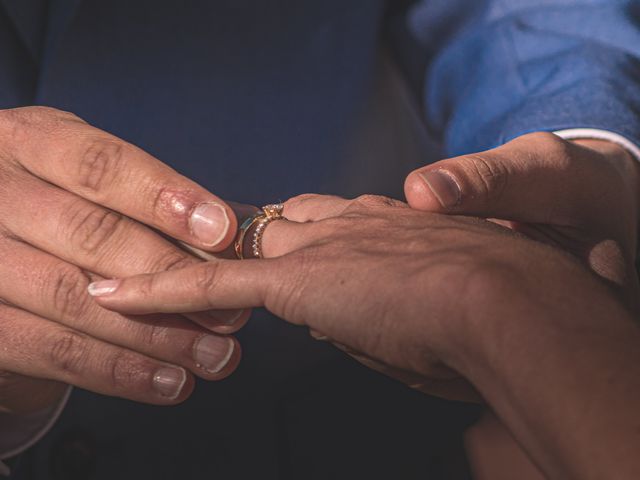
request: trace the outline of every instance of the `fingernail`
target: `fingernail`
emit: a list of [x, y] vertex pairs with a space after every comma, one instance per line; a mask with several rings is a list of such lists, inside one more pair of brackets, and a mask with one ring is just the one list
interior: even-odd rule
[[174, 399], [178, 397], [187, 379], [185, 369], [174, 367], [165, 367], [158, 370], [153, 377], [153, 388], [159, 395], [170, 399]]
[[329, 339], [329, 337], [314, 330], [309, 330], [310, 336], [316, 340], [321, 341], [328, 341]]
[[116, 291], [120, 284], [120, 280], [102, 280], [104, 281], [92, 282], [88, 287], [88, 292], [91, 296], [98, 297], [107, 295], [112, 293]]
[[225, 209], [220, 205], [216, 203], [202, 203], [197, 206], [190, 215], [190, 227], [193, 235], [205, 245], [211, 247], [215, 246], [221, 242], [226, 235], [230, 224], [229, 218]]
[[218, 310], [210, 312], [210, 317], [214, 319], [216, 322], [225, 326], [232, 326], [242, 317], [246, 310]]
[[438, 200], [442, 207], [449, 208], [458, 205], [461, 199], [461, 191], [459, 186], [453, 177], [445, 170], [432, 170], [420, 174], [428, 187]]
[[234, 343], [232, 339], [228, 337], [223, 337], [211, 335], [205, 335], [198, 340], [194, 346], [194, 358], [198, 366], [210, 373], [219, 373], [228, 363], [232, 355], [234, 348]]

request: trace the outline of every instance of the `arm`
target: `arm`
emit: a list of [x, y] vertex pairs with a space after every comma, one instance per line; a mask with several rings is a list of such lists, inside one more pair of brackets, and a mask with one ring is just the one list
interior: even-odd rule
[[526, 133], [537, 131], [557, 131], [579, 128], [606, 130], [619, 134], [636, 144], [640, 144], [640, 31], [632, 0], [524, 0], [516, 1], [494, 0], [473, 1], [431, 0], [422, 2], [407, 13], [406, 28], [423, 49], [421, 60], [414, 55], [413, 63], [421, 63], [421, 71], [426, 72], [421, 80], [427, 121], [431, 129], [444, 139], [447, 152], [452, 155], [486, 150]]

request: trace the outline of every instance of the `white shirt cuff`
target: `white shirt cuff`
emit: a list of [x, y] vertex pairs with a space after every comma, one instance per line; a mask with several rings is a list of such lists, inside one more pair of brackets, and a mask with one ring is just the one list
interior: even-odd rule
[[9, 476], [10, 470], [6, 464], [1, 460], [11, 458], [25, 451], [39, 441], [42, 437], [48, 433], [58, 419], [68, 401], [72, 388], [70, 385], [63, 396], [58, 403], [44, 410], [25, 416], [21, 417], [5, 414], [0, 414], [0, 476]]
[[567, 140], [584, 139], [592, 139], [609, 141], [624, 148], [634, 157], [640, 162], [640, 147], [625, 137], [613, 132], [605, 130], [585, 128], [576, 128], [553, 132], [557, 135]]

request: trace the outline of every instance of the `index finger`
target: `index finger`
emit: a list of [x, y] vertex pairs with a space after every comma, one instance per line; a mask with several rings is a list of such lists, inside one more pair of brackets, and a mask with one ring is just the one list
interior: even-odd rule
[[119, 279], [97, 281], [88, 286], [88, 290], [101, 306], [107, 309], [135, 315], [142, 315], [153, 313], [197, 312], [212, 309], [241, 309], [265, 306], [268, 297], [286, 278], [279, 273], [282, 269], [278, 259], [236, 261], [232, 260], [217, 260], [199, 264], [182, 269], [153, 274], [145, 274]]
[[220, 252], [232, 242], [237, 226], [237, 221], [232, 209], [218, 197], [139, 148], [116, 137], [89, 125], [73, 115], [51, 109], [37, 108], [25, 108], [2, 113], [0, 120], [0, 135], [6, 138], [3, 150], [14, 161], [36, 176], [98, 204], [105, 206], [199, 248]]

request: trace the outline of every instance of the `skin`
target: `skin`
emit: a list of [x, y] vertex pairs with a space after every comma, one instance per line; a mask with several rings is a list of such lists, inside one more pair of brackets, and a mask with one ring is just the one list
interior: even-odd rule
[[[231, 206], [138, 148], [93, 127], [72, 114], [52, 109], [34, 107], [0, 111], [0, 320], [0, 412], [22, 414], [36, 411], [58, 400], [69, 384], [102, 393], [154, 404], [174, 404], [185, 399], [193, 389], [194, 375], [213, 381], [229, 375], [239, 361], [240, 352], [236, 341], [228, 335], [240, 328], [248, 317], [249, 311], [212, 311], [186, 315], [162, 315], [146, 318], [134, 318], [104, 310], [91, 301], [85, 289], [90, 282], [109, 277], [170, 270], [201, 262], [200, 258], [166, 239], [171, 237], [193, 247], [192, 252], [222, 252], [233, 240], [237, 223]], [[219, 215], [207, 217], [219, 227], [205, 232], [195, 216], [204, 204]], [[218, 357], [209, 354], [207, 366], [227, 359], [226, 365], [216, 371], [203, 365], [201, 345], [218, 345]]]
[[[421, 213], [393, 200], [367, 196], [353, 201], [329, 197], [307, 196], [288, 202], [284, 212], [291, 221], [274, 222], [266, 231], [263, 248], [270, 260], [238, 262], [217, 261], [173, 272], [114, 281], [97, 301], [107, 308], [133, 314], [263, 306], [292, 323], [307, 325], [317, 337], [331, 340], [361, 360], [425, 391], [451, 397], [470, 394], [463, 377], [481, 394], [540, 470], [551, 478], [637, 478], [640, 468], [632, 448], [639, 440], [640, 419], [633, 405], [640, 399], [638, 329], [623, 300], [637, 297], [637, 285], [630, 273], [637, 226], [635, 165], [616, 147], [596, 141], [577, 146], [546, 135], [524, 137], [494, 152], [445, 161], [449, 173], [462, 188], [451, 208], [417, 172], [407, 180], [409, 202], [417, 208], [455, 209], [444, 213], [465, 213], [503, 219], [497, 222]], [[495, 223], [516, 227], [555, 245], [566, 245], [576, 258], [517, 234]], [[486, 169], [506, 168], [499, 177], [510, 182], [491, 184], [474, 162]], [[541, 185], [542, 191], [522, 196], [523, 186]], [[620, 218], [611, 222], [611, 209], [620, 207]], [[593, 198], [580, 198], [581, 190], [591, 192]], [[562, 198], [550, 201], [549, 195], [555, 192]]]
[[[497, 149], [442, 161], [412, 172], [405, 181], [405, 193], [410, 207], [423, 211], [488, 218], [537, 240], [560, 248], [572, 254], [626, 296], [626, 302], [635, 303], [637, 299], [633, 294], [637, 286], [635, 263], [640, 213], [640, 165], [622, 148], [610, 142], [593, 140], [566, 141], [548, 133], [536, 133], [521, 137]], [[453, 196], [458, 200], [453, 204], [447, 204], [446, 185], [438, 181], [428, 181], [435, 172], [436, 177], [446, 178], [458, 191]]]
[[[545, 133], [525, 136], [492, 151], [442, 161], [417, 170], [408, 176], [405, 189], [409, 204], [414, 208], [425, 211], [499, 218], [498, 222], [528, 236], [570, 252], [601, 277], [631, 306], [637, 305], [637, 275], [635, 270], [640, 182], [640, 168], [637, 161], [623, 149], [609, 142], [594, 140], [567, 142]], [[492, 412], [488, 410], [479, 423], [467, 432], [466, 443], [475, 478], [497, 480], [517, 477], [523, 480], [542, 480], [543, 476]], [[442, 182], [442, 178], [448, 179], [457, 191], [452, 194]], [[445, 201], [453, 198], [457, 200], [453, 205]]]
[[[305, 326], [354, 351], [434, 387], [433, 393], [442, 394], [447, 380], [464, 377], [480, 392], [543, 472], [553, 478], [603, 478], [604, 472], [620, 472], [615, 478], [634, 478], [640, 471], [635, 450], [639, 437], [640, 417], [635, 406], [640, 399], [640, 356], [638, 327], [610, 289], [567, 254], [516, 235], [496, 225], [474, 219], [425, 214], [400, 205], [389, 205], [386, 200], [367, 197], [348, 204], [337, 217], [305, 224], [274, 222], [271, 235], [298, 237], [296, 249], [270, 260], [219, 261], [157, 275], [139, 276], [120, 280], [111, 293], [96, 298], [104, 307], [132, 314], [261, 306], [292, 323]], [[383, 232], [402, 232], [391, 238]], [[602, 453], [601, 444], [613, 446]]]

